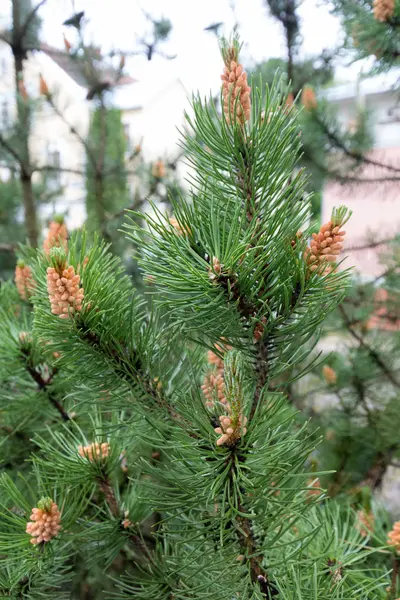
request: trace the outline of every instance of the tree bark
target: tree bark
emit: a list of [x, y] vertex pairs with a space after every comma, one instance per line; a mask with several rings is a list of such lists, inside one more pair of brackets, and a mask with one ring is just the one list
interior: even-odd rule
[[13, 38], [11, 46], [14, 59], [15, 81], [15, 89], [17, 109], [17, 114], [20, 131], [21, 158], [20, 167], [20, 177], [24, 210], [24, 217], [29, 243], [34, 247], [38, 247], [38, 233], [37, 214], [32, 183], [32, 172], [29, 148], [29, 116], [27, 103], [21, 98], [19, 93], [21, 82], [23, 83], [23, 77], [24, 43], [21, 27], [21, 19], [20, 0], [12, 0], [12, 6], [13, 28]]

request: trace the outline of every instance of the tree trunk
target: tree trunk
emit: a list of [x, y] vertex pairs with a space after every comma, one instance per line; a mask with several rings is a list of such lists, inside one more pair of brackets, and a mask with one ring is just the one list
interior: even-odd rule
[[14, 58], [15, 80], [15, 90], [17, 102], [17, 114], [20, 132], [21, 159], [20, 168], [20, 177], [22, 192], [24, 211], [24, 217], [29, 243], [34, 247], [38, 247], [38, 233], [37, 214], [32, 183], [32, 173], [29, 149], [29, 115], [27, 102], [20, 95], [20, 87], [23, 82], [23, 77], [24, 41], [21, 37], [21, 14], [19, 0], [13, 0], [12, 4], [13, 26], [13, 33], [12, 50]]

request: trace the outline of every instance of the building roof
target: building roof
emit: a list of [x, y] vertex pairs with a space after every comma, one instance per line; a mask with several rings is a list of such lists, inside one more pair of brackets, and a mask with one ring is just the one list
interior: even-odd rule
[[[80, 86], [86, 88], [90, 87], [90, 83], [84, 72], [84, 63], [78, 59], [72, 57], [64, 51], [44, 43], [40, 43], [40, 50], [46, 54], [50, 58], [68, 75]], [[121, 86], [136, 83], [135, 79], [129, 76], [124, 76], [117, 79], [119, 80], [112, 85], [116, 86]], [[107, 78], [114, 79], [116, 74], [116, 70], [109, 67], [104, 70], [104, 74]]]

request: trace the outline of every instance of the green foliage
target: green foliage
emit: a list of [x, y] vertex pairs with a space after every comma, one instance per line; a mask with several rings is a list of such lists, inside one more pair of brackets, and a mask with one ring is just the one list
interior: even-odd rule
[[[9, 461], [0, 484], [0, 580], [6, 594], [28, 598], [53, 597], [138, 598], [146, 599], [273, 600], [283, 598], [385, 598], [389, 577], [386, 561], [373, 568], [368, 560], [387, 542], [376, 539], [374, 549], [356, 528], [354, 514], [345, 506], [333, 505], [320, 487], [313, 457], [320, 439], [307, 424], [300, 425], [281, 382], [299, 364], [298, 377], [311, 366], [303, 363], [324, 319], [339, 303], [348, 287], [348, 272], [312, 273], [303, 259], [309, 231], [310, 199], [305, 192], [305, 175], [293, 175], [300, 144], [295, 115], [281, 106], [287, 90], [278, 85], [253, 95], [251, 121], [243, 125], [218, 117], [214, 105], [195, 98], [187, 123], [194, 134], [183, 139], [193, 168], [191, 201], [174, 200], [175, 223], [154, 207], [152, 214], [135, 214], [126, 231], [138, 244], [138, 258], [150, 280], [151, 300], [142, 297], [109, 247], [95, 236], [91, 244], [84, 232], [69, 239], [68, 252], [53, 248], [48, 259], [42, 251], [21, 253], [32, 270], [36, 285], [30, 304], [17, 303], [12, 283], [1, 288], [0, 351], [0, 382], [7, 394], [0, 396], [8, 430], [1, 445]], [[25, 530], [30, 511], [45, 497], [51, 498], [61, 510], [61, 530], [51, 540], [34, 546]], [[62, 319], [52, 314], [45, 273], [51, 264], [60, 274], [60, 301], [74, 302], [62, 269], [72, 266], [85, 293], [82, 306]], [[207, 375], [204, 347], [212, 349], [224, 366], [223, 399], [206, 404], [201, 385]]]
[[88, 218], [88, 227], [91, 232], [104, 230], [107, 218], [129, 205], [127, 178], [125, 164], [126, 141], [121, 121], [121, 113], [118, 109], [101, 106], [93, 112], [88, 139], [88, 145], [91, 154], [87, 157], [86, 180], [86, 207]]
[[398, 1], [394, 1], [394, 11], [392, 16], [388, 17], [386, 21], [380, 22], [374, 17], [373, 3], [368, 1], [358, 2], [351, 0], [334, 0], [333, 4], [335, 13], [339, 15], [344, 29], [347, 35], [346, 46], [358, 58], [376, 57], [373, 72], [386, 71], [399, 64], [400, 32], [400, 5]]

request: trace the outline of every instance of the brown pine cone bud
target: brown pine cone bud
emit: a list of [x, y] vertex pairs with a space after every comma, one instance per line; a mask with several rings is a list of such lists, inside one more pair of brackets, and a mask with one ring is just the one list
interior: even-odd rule
[[222, 272], [224, 264], [223, 266], [220, 261], [217, 257], [213, 257], [212, 260], [211, 264], [208, 268], [208, 274], [209, 278], [212, 283], [216, 283], [217, 281], [218, 276], [220, 276]]
[[372, 511], [366, 511], [362, 509], [357, 512], [356, 528], [360, 533], [362, 537], [366, 537], [374, 532], [374, 527], [375, 519]]
[[68, 236], [68, 232], [62, 217], [58, 218], [60, 219], [55, 219], [50, 223], [48, 232], [46, 237], [43, 243], [43, 249], [48, 256], [52, 247], [62, 247], [66, 252], [68, 246], [67, 242]]
[[176, 218], [172, 217], [170, 219], [169, 217], [169, 222], [179, 235], [188, 235], [190, 234], [190, 230], [186, 227], [180, 224]]
[[53, 267], [47, 267], [47, 285], [50, 303], [51, 303], [51, 312], [64, 320], [82, 310], [82, 304], [84, 296], [84, 292], [83, 288], [79, 287], [80, 281], [80, 276], [75, 274], [74, 266], [65, 267], [65, 265], [58, 269]]
[[152, 173], [153, 177], [160, 179], [164, 178], [166, 174], [166, 171], [164, 163], [161, 159], [153, 163], [152, 168]]
[[50, 92], [47, 84], [45, 80], [41, 74], [40, 73], [39, 80], [39, 89], [40, 95], [47, 97], [50, 97]]
[[222, 81], [223, 109], [226, 120], [230, 124], [243, 124], [250, 119], [251, 106], [250, 99], [250, 95], [251, 89], [248, 84], [247, 79], [247, 75], [242, 66], [238, 61], [239, 45], [235, 41], [232, 45], [224, 48], [222, 52], [225, 65], [223, 73], [221, 76]]
[[394, 523], [393, 528], [388, 534], [388, 542], [387, 540], [388, 545], [393, 545], [398, 554], [399, 552], [400, 554], [400, 521], [398, 521]]
[[310, 86], [306, 86], [303, 90], [301, 97], [301, 102], [303, 105], [305, 109], [310, 111], [316, 109], [317, 105], [317, 101], [314, 90]]
[[42, 498], [39, 502], [37, 508], [33, 508], [30, 517], [31, 521], [28, 522], [26, 526], [26, 532], [32, 536], [31, 543], [35, 545], [44, 542], [48, 542], [53, 538], [57, 536], [61, 528], [60, 522], [61, 520], [61, 515], [57, 505], [53, 502], [51, 498]]
[[322, 370], [325, 380], [328, 384], [332, 385], [336, 384], [337, 380], [337, 375], [333, 368], [327, 365], [324, 365]]
[[110, 447], [109, 443], [105, 442], [101, 443], [96, 442], [86, 446], [79, 446], [78, 451], [79, 455], [83, 458], [87, 458], [91, 462], [98, 461], [108, 457], [110, 451]]
[[36, 285], [34, 280], [32, 274], [31, 268], [22, 261], [18, 261], [15, 271], [15, 282], [18, 292], [22, 300], [28, 300], [34, 292]]
[[390, 20], [394, 13], [395, 9], [395, 0], [374, 0], [373, 7], [373, 11], [375, 19], [380, 22], [384, 22]]
[[310, 479], [307, 483], [308, 488], [306, 492], [306, 496], [308, 501], [309, 501], [315, 497], [320, 496], [322, 492], [321, 491], [320, 487], [322, 486], [318, 477], [317, 477], [313, 479]]

